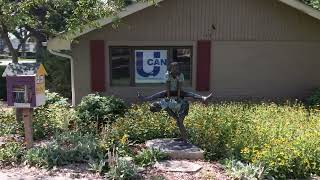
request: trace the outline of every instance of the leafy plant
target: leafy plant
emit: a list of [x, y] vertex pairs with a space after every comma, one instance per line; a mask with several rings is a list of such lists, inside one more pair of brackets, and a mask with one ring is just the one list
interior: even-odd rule
[[269, 173], [265, 172], [265, 168], [260, 164], [260, 166], [256, 166], [252, 164], [243, 163], [243, 162], [231, 159], [227, 159], [223, 161], [223, 164], [226, 169], [228, 174], [232, 177], [236, 179], [248, 179], [252, 180], [256, 179], [257, 180], [264, 179], [268, 174]]
[[90, 160], [98, 158], [101, 152], [97, 144], [95, 137], [89, 134], [83, 134], [76, 132], [65, 132], [55, 136], [51, 143], [45, 146], [32, 148], [28, 150], [24, 158], [25, 162], [30, 165], [40, 167], [45, 167], [50, 168], [54, 166], [64, 165], [74, 163], [88, 163]]
[[135, 141], [143, 143], [147, 140], [158, 138], [167, 138], [176, 137], [178, 134], [178, 130], [173, 119], [168, 116], [166, 112], [151, 113], [147, 104], [141, 105], [133, 105], [127, 112], [124, 117], [119, 118], [117, 122], [112, 125], [112, 129], [116, 130], [119, 134], [120, 137], [127, 135], [131, 141]]
[[48, 90], [46, 90], [45, 93], [47, 99], [46, 100], [46, 105], [54, 104], [63, 106], [67, 106], [69, 105], [67, 101], [68, 99], [63, 97], [59, 94], [55, 92], [51, 92]]
[[52, 104], [47, 104], [46, 106], [42, 106], [35, 109], [33, 115], [33, 131], [35, 140], [40, 139], [49, 138], [56, 133], [64, 131], [68, 129], [69, 121], [72, 120], [72, 114], [73, 110], [66, 106], [54, 103]]
[[107, 97], [101, 96], [97, 94], [91, 94], [89, 95], [84, 97], [81, 102], [76, 108], [77, 114], [79, 118], [78, 125], [83, 128], [88, 127], [92, 127], [92, 124], [93, 125], [97, 126], [100, 131], [102, 126], [102, 125], [114, 122], [117, 118], [121, 117], [125, 113], [126, 107], [125, 102], [120, 99], [116, 98], [112, 96]]
[[308, 105], [314, 108], [320, 109], [320, 89], [316, 89], [312, 94], [307, 100]]
[[89, 169], [89, 170], [100, 174], [101, 175], [107, 171], [108, 169], [107, 159], [106, 158], [104, 154], [100, 153], [99, 153], [97, 158], [95, 159], [90, 159], [88, 164], [90, 168]]
[[106, 176], [109, 179], [118, 180], [122, 180], [135, 179], [135, 178], [137, 175], [137, 171], [136, 167], [133, 163], [129, 161], [125, 158], [120, 158], [117, 153], [117, 152], [113, 150], [113, 152], [110, 152], [109, 150], [108, 157], [108, 162], [110, 169]]
[[22, 146], [22, 144], [15, 142], [8, 142], [10, 143], [6, 143], [3, 147], [0, 148], [0, 166], [11, 164], [11, 165], [15, 164], [20, 163], [22, 155], [23, 155], [24, 150]]
[[138, 155], [134, 157], [134, 160], [137, 165], [144, 167], [152, 165], [157, 162], [159, 161], [167, 158], [167, 155], [163, 153], [158, 150], [152, 149], [143, 149]]
[[22, 134], [22, 131], [23, 127], [22, 123], [20, 124], [17, 122], [13, 113], [13, 111], [9, 110], [1, 109], [0, 107], [0, 136], [5, 136], [11, 134]]

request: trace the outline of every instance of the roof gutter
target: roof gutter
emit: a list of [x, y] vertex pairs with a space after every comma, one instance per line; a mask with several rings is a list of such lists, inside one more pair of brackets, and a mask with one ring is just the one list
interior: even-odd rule
[[67, 54], [62, 53], [58, 51], [53, 50], [48, 48], [48, 50], [51, 54], [61, 57], [66, 58], [70, 60], [71, 72], [71, 85], [72, 101], [72, 106], [75, 106], [75, 92], [74, 77], [74, 64], [72, 56], [71, 56]]

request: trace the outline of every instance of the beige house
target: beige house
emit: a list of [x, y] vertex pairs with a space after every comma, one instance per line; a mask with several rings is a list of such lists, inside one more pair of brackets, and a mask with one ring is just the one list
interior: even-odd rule
[[[70, 58], [72, 62], [72, 78], [73, 104], [79, 103], [82, 97], [90, 93], [98, 91], [106, 95], [117, 95], [128, 101], [135, 101], [137, 90], [149, 94], [164, 88], [164, 76], [168, 63], [175, 61], [180, 64], [186, 80], [184, 85], [186, 89], [206, 94], [210, 91], [214, 92], [214, 97], [222, 99], [265, 98], [300, 98], [308, 95], [313, 88], [320, 87], [320, 61], [319, 57], [320, 45], [320, 13], [296, 0], [158, 0], [158, 6], [147, 3], [138, 3], [130, 6], [118, 15], [121, 19], [118, 29], [112, 27], [112, 17], [96, 21], [102, 26], [98, 29], [88, 28], [72, 36], [71, 40], [66, 40], [58, 37], [50, 40], [47, 48], [54, 54]], [[67, 50], [72, 50], [72, 56], [62, 54]]]

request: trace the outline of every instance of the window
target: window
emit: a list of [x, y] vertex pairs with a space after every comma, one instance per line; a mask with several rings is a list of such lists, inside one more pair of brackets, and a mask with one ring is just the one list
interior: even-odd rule
[[111, 47], [110, 50], [111, 81], [111, 85], [116, 86], [125, 86], [154, 85], [161, 84], [165, 83], [165, 75], [171, 62], [178, 62], [181, 71], [184, 75], [185, 79], [184, 85], [191, 86], [192, 78], [192, 47]]
[[110, 55], [111, 53], [111, 81], [112, 85], [117, 85], [121, 86], [130, 85], [131, 80], [130, 77], [130, 60], [131, 52], [130, 48], [111, 48]]
[[185, 81], [184, 84], [189, 85], [191, 85], [192, 79], [192, 52], [191, 48], [173, 48], [173, 61], [178, 63], [180, 67], [181, 72], [184, 74]]

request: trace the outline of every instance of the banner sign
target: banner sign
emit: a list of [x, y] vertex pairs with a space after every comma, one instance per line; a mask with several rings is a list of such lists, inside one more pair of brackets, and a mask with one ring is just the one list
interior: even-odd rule
[[165, 83], [166, 79], [165, 75], [167, 71], [167, 50], [136, 50], [135, 53], [135, 82], [138, 83]]

